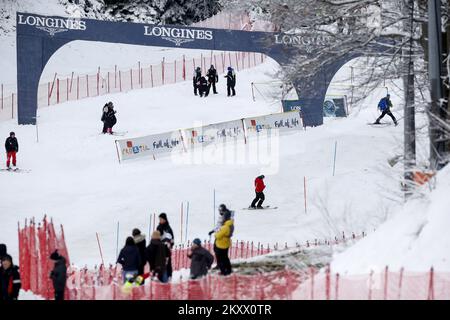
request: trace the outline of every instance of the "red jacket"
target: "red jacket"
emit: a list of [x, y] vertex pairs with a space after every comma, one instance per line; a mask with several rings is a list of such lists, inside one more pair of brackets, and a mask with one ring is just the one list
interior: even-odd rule
[[255, 191], [257, 192], [261, 192], [265, 189], [265, 185], [263, 179], [262, 179], [258, 177], [255, 180]]

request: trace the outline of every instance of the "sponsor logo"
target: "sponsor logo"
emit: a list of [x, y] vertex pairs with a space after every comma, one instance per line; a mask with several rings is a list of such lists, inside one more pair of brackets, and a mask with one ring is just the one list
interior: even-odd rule
[[60, 18], [44, 17], [34, 16], [30, 15], [26, 16], [19, 14], [18, 17], [18, 24], [33, 26], [50, 34], [50, 36], [54, 36], [57, 33], [64, 32], [70, 30], [78, 30], [82, 31], [86, 30], [86, 26], [85, 22], [79, 19], [67, 18], [68, 19]]
[[317, 35], [295, 34], [275, 34], [275, 44], [292, 45], [299, 45], [304, 46], [305, 50], [309, 53], [313, 51], [317, 46], [324, 46], [329, 44], [333, 41], [332, 37], [324, 35]]
[[144, 26], [144, 35], [149, 36], [159, 37], [162, 39], [169, 41], [173, 43], [177, 46], [180, 46], [181, 44], [191, 42], [195, 40], [205, 40], [209, 41], [213, 39], [213, 34], [211, 30], [207, 30], [189, 29], [170, 27], [156, 26]]
[[131, 141], [127, 141], [126, 144], [126, 148], [123, 148], [122, 150], [122, 154], [125, 155], [131, 155], [136, 154], [150, 150], [146, 144], [137, 145], [133, 145], [133, 142]]

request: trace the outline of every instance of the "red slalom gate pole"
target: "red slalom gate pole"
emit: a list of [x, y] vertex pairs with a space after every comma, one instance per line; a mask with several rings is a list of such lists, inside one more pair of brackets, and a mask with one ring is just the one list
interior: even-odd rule
[[186, 66], [185, 59], [185, 55], [183, 55], [183, 60], [182, 73], [183, 81], [187, 80], [186, 79]]
[[104, 262], [102, 251], [100, 242], [99, 237], [97, 232], [96, 231], [96, 236], [99, 248], [101, 258], [102, 262], [102, 265], [105, 265]]
[[429, 273], [429, 282], [428, 295], [427, 300], [433, 300], [435, 299], [434, 290], [434, 270], [432, 266]]
[[183, 232], [182, 233], [183, 229], [183, 202], [181, 202], [181, 209], [180, 214], [181, 218], [180, 222], [181, 220], [180, 233], [180, 241], [182, 241], [183, 237], [182, 238]]
[[48, 99], [48, 106], [50, 106], [50, 82], [48, 82], [48, 95], [47, 93]]
[[325, 287], [326, 293], [326, 300], [330, 300], [330, 270], [330, 266], [328, 263], [326, 270], [326, 289]]
[[60, 90], [59, 79], [58, 77], [56, 84], [57, 82], [56, 94], [57, 92], [57, 104], [61, 103], [60, 102]]
[[383, 289], [384, 300], [387, 300], [388, 286], [388, 266], [385, 267], [384, 282], [384, 291]]

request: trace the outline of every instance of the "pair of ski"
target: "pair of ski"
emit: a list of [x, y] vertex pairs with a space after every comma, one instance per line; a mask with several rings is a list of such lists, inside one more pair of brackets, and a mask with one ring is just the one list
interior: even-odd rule
[[5, 172], [24, 173], [27, 173], [31, 171], [32, 170], [17, 168], [17, 167], [15, 168], [0, 168], [0, 171]]
[[103, 133], [99, 133], [99, 135], [105, 134], [106, 135], [120, 136], [124, 136], [129, 132], [127, 131], [122, 131], [124, 132], [119, 132], [105, 133], [101, 132]]
[[244, 208], [241, 209], [243, 210], [263, 210], [272, 209], [276, 209], [279, 207], [264, 206], [259, 208], [258, 207], [254, 208], [250, 207]]

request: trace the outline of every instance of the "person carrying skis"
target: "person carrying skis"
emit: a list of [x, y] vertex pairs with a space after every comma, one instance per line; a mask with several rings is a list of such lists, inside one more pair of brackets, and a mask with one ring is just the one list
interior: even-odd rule
[[0, 301], [5, 300], [17, 300], [18, 298], [21, 286], [21, 280], [19, 270], [19, 268], [13, 264], [12, 257], [7, 254], [1, 259], [0, 276]]
[[199, 67], [197, 67], [194, 72], [193, 77], [193, 83], [194, 91], [194, 95], [197, 96], [198, 84], [202, 75], [201, 74], [201, 68]]
[[386, 114], [390, 116], [392, 119], [396, 127], [398, 123], [395, 117], [392, 113], [390, 109], [392, 107], [392, 103], [390, 99], [390, 94], [387, 94], [386, 97], [382, 98], [379, 102], [378, 105], [378, 109], [382, 112], [380, 116], [378, 117], [374, 123], [375, 124], [380, 124], [380, 121]]
[[193, 240], [190, 252], [187, 254], [188, 258], [191, 259], [190, 274], [190, 279], [196, 279], [207, 275], [208, 271], [211, 267], [214, 260], [214, 258], [210, 252], [203, 247], [199, 238]]
[[50, 274], [50, 277], [53, 283], [55, 301], [60, 301], [64, 300], [64, 295], [66, 284], [67, 276], [67, 272], [66, 259], [62, 256], [61, 256], [56, 249], [50, 256], [50, 259], [55, 261], [53, 269]]
[[157, 276], [158, 280], [164, 283], [168, 282], [167, 269], [167, 262], [170, 255], [170, 251], [166, 245], [162, 243], [161, 238], [161, 233], [157, 230], [153, 232], [150, 243], [146, 249], [146, 258], [150, 266], [150, 270], [153, 276]]
[[112, 130], [113, 126], [117, 123], [117, 119], [115, 115], [116, 111], [114, 110], [114, 106], [112, 102], [109, 102], [104, 106], [101, 120], [104, 124], [103, 131], [103, 133], [107, 133], [112, 134]]
[[7, 160], [6, 165], [7, 169], [10, 169], [11, 158], [12, 160], [12, 164], [15, 170], [16, 166], [16, 153], [18, 152], [19, 148], [18, 142], [14, 132], [10, 132], [10, 136], [6, 139], [5, 143], [5, 147], [7, 155]]
[[228, 255], [231, 244], [231, 238], [233, 234], [234, 230], [234, 224], [229, 211], [224, 214], [224, 222], [222, 226], [215, 234], [214, 250], [216, 257], [217, 265], [222, 275], [228, 275], [232, 273], [232, 269], [230, 260]]
[[[162, 212], [159, 216], [159, 224], [157, 228], [157, 231], [159, 231], [161, 235], [162, 242], [166, 244], [168, 247], [169, 251], [173, 248], [174, 244], [174, 234], [172, 229], [168, 221], [167, 214]], [[171, 255], [170, 254], [168, 259], [167, 266], [167, 276], [169, 280], [172, 276], [173, 271], [172, 264]]]
[[208, 81], [208, 92], [209, 92], [212, 85], [213, 93], [214, 94], [218, 94], [217, 90], [216, 89], [216, 84], [218, 81], [218, 76], [217, 71], [214, 67], [214, 65], [211, 65], [207, 72], [206, 77], [207, 75]]
[[228, 70], [226, 75], [224, 76], [227, 80], [227, 96], [235, 96], [236, 94], [235, 90], [236, 80], [236, 75], [234, 71], [231, 67], [228, 67], [227, 71]]
[[135, 228], [132, 232], [132, 236], [135, 243], [138, 249], [140, 255], [140, 259], [141, 263], [138, 269], [138, 275], [143, 275], [144, 273], [144, 269], [146, 262], [145, 253], [146, 245], [146, 241], [145, 234], [141, 234], [141, 232], [139, 229]]
[[141, 264], [140, 256], [138, 248], [135, 243], [133, 237], [127, 237], [125, 245], [121, 250], [116, 263], [122, 264], [122, 279], [124, 284], [128, 279], [133, 278], [138, 275], [138, 271]]
[[255, 192], [256, 196], [252, 202], [250, 206], [250, 208], [255, 209], [262, 209], [262, 203], [264, 202], [265, 198], [263, 191], [266, 187], [263, 180], [264, 180], [265, 176], [261, 175], [256, 178], [254, 182], [255, 188]]

